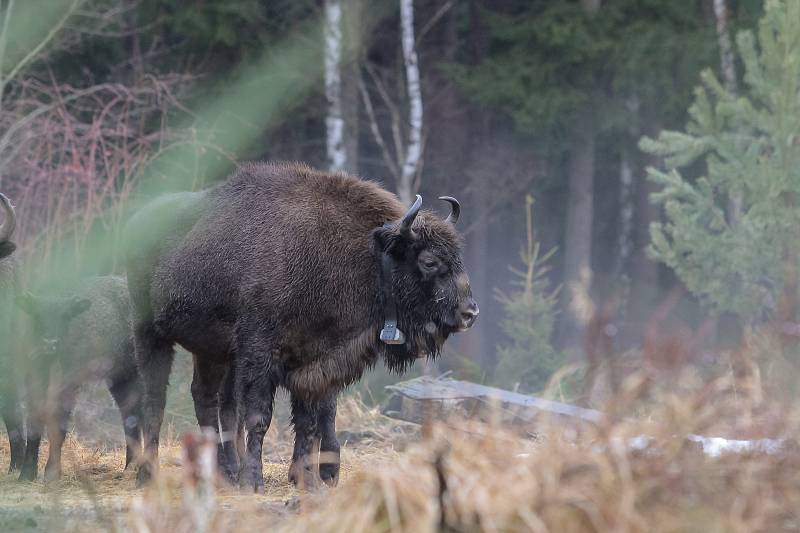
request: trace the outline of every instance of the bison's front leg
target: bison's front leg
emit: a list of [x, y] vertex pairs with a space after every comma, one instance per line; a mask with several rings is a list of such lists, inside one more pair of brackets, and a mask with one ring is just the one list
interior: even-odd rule
[[271, 423], [274, 397], [277, 384], [271, 365], [269, 344], [263, 341], [240, 341], [235, 372], [235, 378], [237, 382], [237, 406], [247, 432], [245, 459], [242, 462], [242, 469], [239, 476], [240, 486], [260, 493], [264, 491], [262, 456], [263, 439]]
[[26, 381], [28, 396], [28, 408], [29, 416], [27, 422], [27, 441], [19, 478], [20, 481], [32, 481], [36, 479], [38, 472], [38, 466], [39, 450], [46, 417], [47, 401], [47, 391], [49, 383], [49, 366], [42, 368], [36, 368], [29, 372]]
[[[340, 446], [335, 434], [336, 396], [334, 395], [317, 403], [309, 403], [292, 394], [292, 416], [296, 436], [291, 466], [289, 472], [289, 480], [299, 487], [312, 488], [317, 485], [319, 479], [331, 486], [335, 486], [338, 482], [340, 466]], [[319, 477], [317, 477], [317, 464], [319, 468]], [[317, 459], [317, 449], [319, 454]]]
[[71, 415], [76, 403], [78, 391], [73, 387], [69, 385], [60, 395], [58, 399], [58, 405], [52, 407], [55, 411], [54, 416], [48, 417], [47, 432], [49, 446], [48, 459], [45, 467], [44, 476], [44, 480], [48, 482], [60, 479], [62, 472], [61, 463], [62, 449], [64, 441], [68, 432], [70, 419]]
[[320, 476], [323, 482], [331, 486], [335, 486], [338, 482], [340, 466], [340, 446], [335, 431], [336, 405], [336, 396], [330, 398], [322, 402], [317, 412], [317, 425], [320, 441]]
[[289, 471], [289, 480], [300, 488], [312, 489], [317, 486], [318, 480], [316, 469], [316, 460], [314, 456], [319, 442], [318, 435], [318, 413], [319, 405], [307, 402], [294, 393], [291, 395], [292, 415], [292, 421], [295, 432], [295, 441], [291, 465]]

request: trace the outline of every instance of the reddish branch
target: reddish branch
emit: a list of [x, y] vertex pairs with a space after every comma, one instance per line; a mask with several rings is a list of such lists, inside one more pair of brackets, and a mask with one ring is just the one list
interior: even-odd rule
[[20, 223], [18, 238], [25, 252], [35, 249], [46, 256], [68, 233], [79, 250], [91, 229], [98, 221], [106, 227], [113, 227], [143, 167], [155, 158], [165, 145], [175, 140], [175, 135], [165, 127], [167, 114], [180, 106], [174, 94], [187, 79], [177, 76], [159, 78], [146, 77], [136, 86], [107, 83], [79, 89], [53, 80], [48, 83], [32, 79], [19, 80], [7, 91], [0, 121], [0, 188], [17, 203]]

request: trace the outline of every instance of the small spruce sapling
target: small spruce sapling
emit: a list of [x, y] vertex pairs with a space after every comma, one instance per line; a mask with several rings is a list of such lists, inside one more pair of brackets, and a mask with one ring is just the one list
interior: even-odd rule
[[527, 240], [520, 252], [523, 269], [508, 267], [517, 279], [513, 282], [517, 289], [508, 294], [495, 288], [496, 299], [504, 306], [505, 316], [500, 325], [510, 340], [497, 348], [498, 362], [493, 379], [497, 385], [529, 392], [539, 391], [545, 387], [551, 375], [564, 364], [563, 354], [553, 348], [551, 341], [556, 315], [559, 287], [551, 289], [547, 276], [549, 269], [547, 263], [555, 252], [555, 248], [541, 255], [540, 243], [536, 241], [532, 219], [533, 198], [528, 195], [526, 205], [526, 220]]

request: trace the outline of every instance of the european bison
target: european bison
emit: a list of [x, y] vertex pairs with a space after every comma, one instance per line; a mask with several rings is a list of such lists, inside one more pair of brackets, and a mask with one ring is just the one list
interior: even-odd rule
[[[42, 426], [46, 424], [50, 448], [44, 476], [46, 480], [58, 479], [61, 474], [61, 450], [80, 386], [90, 380], [105, 379], [121, 414], [126, 442], [126, 469], [141, 451], [140, 408], [142, 389], [134, 358], [130, 302], [124, 278], [116, 276], [88, 278], [67, 293], [42, 297], [25, 293], [18, 298], [18, 304], [30, 316], [35, 340], [34, 357], [36, 364], [29, 372], [29, 424], [27, 448], [20, 479], [31, 480], [36, 478]], [[49, 387], [53, 396], [48, 402], [45, 397]]]
[[9, 438], [11, 454], [9, 472], [17, 470], [21, 467], [25, 445], [21, 412], [19, 406], [18, 382], [15, 378], [18, 373], [15, 363], [19, 339], [14, 333], [15, 326], [12, 322], [15, 316], [13, 306], [14, 300], [19, 290], [18, 260], [12, 255], [16, 248], [15, 243], [10, 240], [15, 230], [16, 222], [14, 209], [6, 195], [0, 194], [0, 206], [4, 212], [5, 220], [0, 228], [0, 414], [4, 420]]
[[336, 394], [381, 359], [391, 370], [403, 371], [420, 357], [435, 357], [450, 334], [470, 328], [478, 313], [460, 255], [461, 240], [453, 226], [459, 214], [458, 201], [444, 197], [453, 207], [447, 221], [420, 209], [421, 197], [408, 212], [395, 196], [374, 183], [346, 175], [321, 172], [301, 164], [250, 163], [239, 168], [226, 182], [202, 192], [167, 195], [154, 201], [132, 218], [127, 227], [127, 272], [134, 310], [136, 356], [145, 384], [145, 451], [149, 461], [139, 470], [139, 482], [149, 479], [155, 460], [175, 342], [194, 354], [195, 369], [192, 390], [199, 425], [223, 430], [218, 452], [222, 469], [232, 480], [237, 476], [238, 458], [233, 442], [238, 420], [247, 430], [246, 450], [239, 478], [243, 486], [263, 491], [262, 442], [271, 420], [274, 394], [278, 385], [289, 389], [296, 438], [289, 478], [296, 483], [313, 484], [317, 478], [311, 457], [315, 440], [320, 443], [320, 477], [333, 485], [339, 473], [339, 445], [335, 436]]

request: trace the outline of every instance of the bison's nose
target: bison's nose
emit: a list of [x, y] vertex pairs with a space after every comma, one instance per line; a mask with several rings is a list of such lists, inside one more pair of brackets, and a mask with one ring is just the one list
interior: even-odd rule
[[460, 325], [460, 329], [465, 330], [470, 328], [474, 323], [479, 313], [479, 308], [477, 304], [474, 300], [470, 299], [466, 305], [461, 308], [460, 313], [460, 319], [461, 323]]

